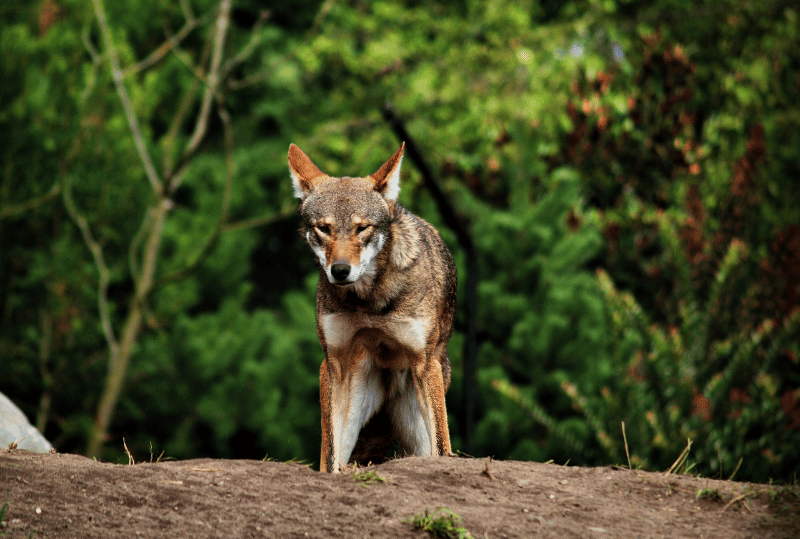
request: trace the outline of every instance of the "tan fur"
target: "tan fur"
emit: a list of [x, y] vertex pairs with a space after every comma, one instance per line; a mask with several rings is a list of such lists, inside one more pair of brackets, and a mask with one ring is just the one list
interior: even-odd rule
[[332, 177], [324, 173], [293, 143], [289, 149], [289, 165], [296, 196], [300, 198], [301, 232], [320, 263], [320, 278], [317, 291], [317, 331], [325, 356], [320, 369], [320, 397], [322, 416], [321, 471], [337, 472], [351, 461], [377, 460], [393, 439], [398, 441], [403, 454], [440, 455], [451, 453], [444, 394], [450, 383], [450, 364], [446, 344], [451, 334], [455, 307], [456, 273], [452, 258], [434, 227], [396, 203], [404, 145], [372, 175], [358, 178]]

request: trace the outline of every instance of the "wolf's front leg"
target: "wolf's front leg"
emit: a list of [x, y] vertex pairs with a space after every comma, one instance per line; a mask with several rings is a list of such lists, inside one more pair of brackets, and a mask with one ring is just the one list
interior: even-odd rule
[[385, 398], [379, 372], [375, 370], [368, 356], [364, 355], [360, 361], [342, 361], [335, 358], [325, 358], [320, 371], [320, 395], [322, 414], [322, 441], [320, 471], [339, 472], [348, 462], [355, 446], [361, 429], [380, 408]]
[[334, 468], [335, 453], [334, 448], [334, 440], [332, 414], [332, 398], [331, 375], [327, 358], [322, 364], [320, 370], [320, 394], [322, 438], [320, 464], [320, 472], [332, 472]]

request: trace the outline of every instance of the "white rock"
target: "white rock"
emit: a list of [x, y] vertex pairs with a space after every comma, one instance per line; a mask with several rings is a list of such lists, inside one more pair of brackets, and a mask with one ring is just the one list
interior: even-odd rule
[[53, 447], [36, 428], [31, 425], [26, 417], [16, 405], [2, 393], [0, 393], [0, 449], [7, 449], [11, 443], [17, 443], [18, 448], [41, 453], [48, 453]]

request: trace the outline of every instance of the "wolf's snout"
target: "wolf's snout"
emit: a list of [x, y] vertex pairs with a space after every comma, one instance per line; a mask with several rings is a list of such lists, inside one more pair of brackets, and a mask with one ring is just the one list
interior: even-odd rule
[[346, 281], [350, 273], [351, 268], [349, 264], [345, 263], [334, 263], [331, 267], [331, 274], [333, 278], [337, 281]]

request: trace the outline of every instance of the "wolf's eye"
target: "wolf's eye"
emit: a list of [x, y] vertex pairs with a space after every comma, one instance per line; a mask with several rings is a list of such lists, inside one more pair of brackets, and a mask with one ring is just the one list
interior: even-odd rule
[[324, 235], [329, 235], [330, 233], [330, 228], [328, 225], [324, 224], [319, 224], [321, 225], [315, 225], [315, 229], [320, 233]]
[[370, 228], [370, 225], [358, 225], [356, 229], [357, 234], [360, 234]]

